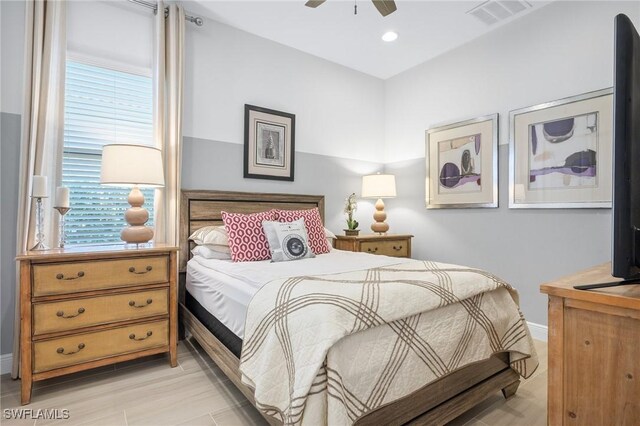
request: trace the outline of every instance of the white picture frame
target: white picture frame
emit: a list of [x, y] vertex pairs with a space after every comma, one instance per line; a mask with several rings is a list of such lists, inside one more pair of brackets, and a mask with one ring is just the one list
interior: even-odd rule
[[613, 101], [612, 89], [608, 88], [516, 110], [510, 112], [510, 139], [509, 208], [611, 208], [612, 198], [612, 157]]
[[498, 208], [498, 125], [499, 115], [496, 113], [479, 117], [436, 126], [426, 131], [426, 164], [427, 174], [425, 201], [427, 209], [462, 208]]

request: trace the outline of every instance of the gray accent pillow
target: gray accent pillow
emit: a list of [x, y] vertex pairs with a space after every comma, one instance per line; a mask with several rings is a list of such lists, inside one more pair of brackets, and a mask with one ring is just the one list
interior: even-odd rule
[[303, 217], [301, 219], [291, 222], [262, 221], [262, 224], [269, 246], [272, 258], [271, 261], [276, 262], [296, 260], [306, 258], [316, 257], [309, 247], [308, 238]]

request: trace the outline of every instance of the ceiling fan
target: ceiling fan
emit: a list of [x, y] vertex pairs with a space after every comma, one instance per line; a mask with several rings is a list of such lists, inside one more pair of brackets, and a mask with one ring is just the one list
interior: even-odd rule
[[[387, 16], [397, 10], [394, 0], [371, 0], [376, 8], [383, 17]], [[313, 8], [317, 7], [327, 0], [310, 0], [305, 3], [305, 6]], [[357, 14], [357, 8], [356, 11]]]

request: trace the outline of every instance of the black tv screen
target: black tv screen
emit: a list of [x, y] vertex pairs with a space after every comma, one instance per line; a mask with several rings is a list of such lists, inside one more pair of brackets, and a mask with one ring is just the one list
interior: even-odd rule
[[640, 38], [630, 19], [621, 13], [615, 19], [614, 102], [613, 160], [614, 162], [612, 228], [612, 275], [624, 279], [640, 279]]

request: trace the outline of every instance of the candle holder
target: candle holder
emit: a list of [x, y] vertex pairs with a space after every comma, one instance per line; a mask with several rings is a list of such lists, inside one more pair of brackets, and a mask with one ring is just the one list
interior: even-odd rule
[[47, 250], [48, 248], [44, 243], [45, 238], [44, 233], [43, 212], [42, 199], [47, 197], [30, 197], [36, 199], [36, 233], [35, 237], [36, 243], [31, 249], [32, 251], [41, 250]]
[[69, 207], [53, 207], [58, 211], [60, 215], [59, 224], [59, 241], [58, 248], [64, 248], [66, 242], [65, 219], [65, 215], [72, 209]]

